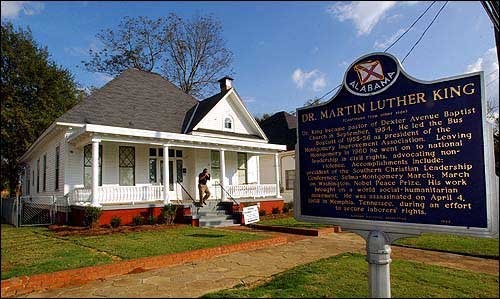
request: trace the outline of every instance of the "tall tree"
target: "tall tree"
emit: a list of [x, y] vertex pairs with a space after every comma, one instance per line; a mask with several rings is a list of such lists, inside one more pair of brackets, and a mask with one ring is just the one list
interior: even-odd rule
[[168, 24], [167, 31], [168, 56], [162, 68], [164, 75], [170, 80], [174, 82], [185, 92], [192, 95], [199, 96], [213, 90], [215, 81], [220, 78], [228, 68], [232, 61], [232, 53], [225, 47], [225, 43], [221, 36], [222, 32], [222, 27], [219, 21], [210, 16], [196, 16], [188, 20], [184, 20], [174, 14], [170, 14], [167, 19]]
[[115, 75], [131, 67], [146, 71], [152, 71], [159, 72], [187, 93], [196, 96], [202, 96], [213, 90], [217, 79], [232, 72], [230, 68], [232, 61], [232, 52], [226, 48], [222, 35], [222, 27], [219, 21], [211, 16], [198, 16], [185, 20], [172, 13], [167, 16], [152, 20], [147, 17], [125, 17], [116, 29], [106, 29], [95, 35], [102, 44], [101, 50], [89, 50], [91, 58], [87, 61], [82, 61], [86, 69], [93, 72], [100, 72]]
[[0, 139], [1, 179], [2, 187], [9, 187], [11, 191], [15, 189], [18, 180], [20, 168], [18, 159], [36, 139], [53, 121], [76, 103], [78, 94], [74, 80], [69, 71], [56, 65], [51, 59], [47, 49], [39, 46], [34, 40], [29, 29], [25, 30], [21, 28], [15, 29], [11, 22], [1, 22], [1, 83], [0, 87], [1, 107], [1, 132]]
[[101, 30], [96, 36], [103, 45], [101, 50], [89, 49], [90, 58], [91, 57], [89, 61], [82, 61], [87, 70], [94, 72], [100, 72], [112, 75], [116, 75], [127, 69], [132, 67], [146, 71], [151, 71], [158, 67], [161, 59], [163, 59], [167, 48], [166, 35], [165, 30], [167, 26], [165, 18], [160, 18], [153, 20], [143, 16], [135, 18], [126, 17], [121, 21], [116, 30], [110, 29]]

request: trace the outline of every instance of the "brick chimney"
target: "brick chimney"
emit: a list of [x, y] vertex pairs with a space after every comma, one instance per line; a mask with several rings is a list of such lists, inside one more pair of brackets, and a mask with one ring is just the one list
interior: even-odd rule
[[220, 83], [220, 88], [221, 92], [224, 92], [232, 88], [232, 84], [233, 78], [229, 77], [230, 76], [226, 76], [217, 81]]

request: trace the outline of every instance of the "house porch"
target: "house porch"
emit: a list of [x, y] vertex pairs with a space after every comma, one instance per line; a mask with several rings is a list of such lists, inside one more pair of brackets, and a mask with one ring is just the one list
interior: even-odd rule
[[[191, 142], [171, 140], [167, 143], [160, 142], [154, 138], [135, 138], [105, 134], [78, 134], [69, 138], [68, 161], [70, 167], [65, 180], [65, 192], [68, 196], [72, 205], [79, 206], [91, 205], [107, 207], [126, 206], [177, 204], [190, 204], [199, 200], [198, 187], [198, 174], [206, 167], [212, 175], [208, 184], [211, 195], [210, 200], [243, 202], [274, 199], [281, 199], [277, 150], [268, 144], [249, 143], [244, 146], [238, 145], [239, 141], [220, 142], [220, 140], [211, 143]], [[273, 168], [260, 165], [259, 160], [264, 156], [272, 157], [276, 162]]]

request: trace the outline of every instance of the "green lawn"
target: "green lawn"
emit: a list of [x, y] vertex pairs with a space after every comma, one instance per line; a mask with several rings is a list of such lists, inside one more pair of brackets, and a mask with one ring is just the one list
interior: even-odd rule
[[465, 254], [482, 257], [490, 257], [499, 258], [499, 239], [460, 236], [447, 234], [422, 234], [421, 236], [401, 239], [397, 240], [394, 244], [407, 246], [417, 248], [446, 251], [461, 254]]
[[174, 253], [237, 243], [261, 239], [266, 238], [263, 235], [251, 233], [193, 227], [189, 226], [185, 226], [180, 228], [145, 232], [135, 232], [123, 234], [113, 234], [100, 236], [80, 237], [73, 236], [68, 239], [77, 244], [103, 251], [123, 259], [132, 259], [142, 257]]
[[300, 228], [319, 228], [332, 227], [332, 225], [316, 223], [303, 222], [295, 220], [295, 218], [291, 217], [285, 217], [287, 218], [268, 219], [259, 221], [255, 224], [287, 227]]
[[193, 227], [186, 227], [156, 231], [144, 232], [120, 233], [107, 235], [79, 237], [75, 236], [69, 237], [57, 237], [45, 227], [29, 227], [17, 228], [7, 225], [2, 225], [1, 238], [1, 280], [16, 276], [51, 272], [113, 262], [113, 260], [128, 259], [173, 253], [237, 243], [266, 238], [266, 235], [241, 232]]
[[[242, 286], [214, 293], [206, 294], [204, 298], [269, 298], [298, 297], [305, 298], [312, 297], [316, 298], [321, 297], [359, 298], [368, 297], [367, 264], [363, 255], [357, 254], [342, 254], [337, 256], [321, 260], [286, 271], [276, 276], [270, 281], [261, 285], [249, 288]], [[422, 298], [426, 297], [443, 298], [459, 297], [464, 298], [494, 298], [499, 296], [498, 276], [450, 269], [442, 267], [407, 261], [397, 260], [391, 263], [391, 279], [392, 297], [415, 297]]]
[[16, 276], [27, 275], [49, 272], [94, 265], [108, 263], [112, 261], [111, 257], [77, 245], [67, 241], [51, 237], [43, 234], [48, 232], [46, 228], [33, 228], [29, 227], [17, 228], [7, 225], [2, 224], [1, 239], [1, 279], [5, 279]]

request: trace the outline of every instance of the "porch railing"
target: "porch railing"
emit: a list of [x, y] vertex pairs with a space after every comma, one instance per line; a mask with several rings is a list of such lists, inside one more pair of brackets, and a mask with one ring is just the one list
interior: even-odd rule
[[[132, 203], [148, 201], [163, 200], [163, 186], [159, 185], [149, 185], [147, 186], [102, 186], [98, 188], [98, 202], [102, 204], [111, 203]], [[91, 188], [78, 188], [73, 190], [72, 198], [71, 199], [72, 203], [78, 203], [91, 202]]]
[[[163, 200], [163, 185], [147, 185], [145, 186], [102, 186], [98, 187], [98, 194], [97, 198], [99, 203], [104, 204], [130, 203], [133, 204], [141, 202]], [[232, 198], [256, 198], [276, 195], [276, 184], [249, 184], [247, 185], [230, 185], [224, 188]], [[75, 188], [69, 196], [71, 204], [91, 203], [91, 188]], [[211, 186], [212, 197], [217, 199], [220, 198], [222, 190], [220, 185]]]
[[91, 196], [92, 190], [89, 188], [75, 188], [70, 194], [70, 203], [73, 204], [91, 202]]
[[163, 186], [157, 185], [149, 185], [147, 186], [113, 186], [99, 187], [99, 194], [98, 199], [99, 203], [120, 203], [125, 202], [134, 204], [136, 202], [163, 200]]
[[227, 190], [229, 194], [231, 194], [233, 198], [238, 198], [251, 197], [255, 198], [259, 197], [274, 196], [276, 195], [276, 184], [249, 184], [245, 185], [231, 185], [227, 186]]

